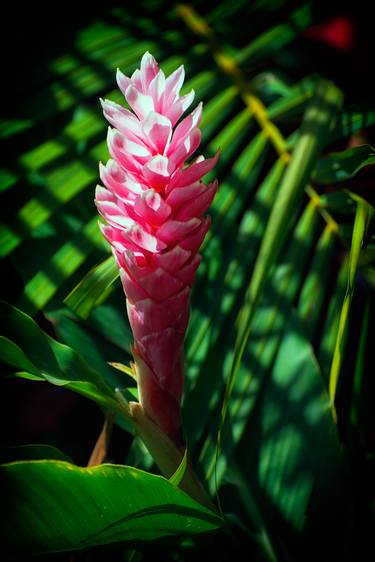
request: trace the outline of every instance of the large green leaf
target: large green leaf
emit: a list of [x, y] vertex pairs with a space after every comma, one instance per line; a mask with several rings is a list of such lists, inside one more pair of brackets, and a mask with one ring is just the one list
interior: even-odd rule
[[357, 201], [357, 205], [350, 252], [348, 260], [348, 270], [347, 285], [340, 316], [334, 353], [333, 355], [329, 378], [329, 390], [334, 416], [336, 416], [335, 405], [334, 405], [337, 387], [343, 360], [343, 349], [347, 331], [347, 325], [351, 303], [354, 291], [360, 253], [363, 246], [369, 224], [375, 212], [375, 209], [360, 197], [352, 195]]
[[[285, 329], [285, 334], [279, 349], [273, 369], [258, 398], [257, 405], [248, 421], [247, 430], [243, 437], [237, 459], [242, 473], [247, 475], [245, 484], [252, 493], [273, 535], [279, 536], [283, 525], [288, 524], [294, 536], [310, 524], [309, 517], [316, 518], [316, 505], [320, 506], [319, 517], [324, 518], [326, 527], [335, 510], [334, 499], [341, 490], [340, 470], [342, 459], [338, 437], [331, 413], [328, 393], [312, 348], [303, 335], [302, 326], [296, 316], [292, 315]], [[324, 535], [330, 536], [327, 528]]]
[[63, 453], [54, 446], [41, 444], [35, 444], [35, 445], [11, 446], [0, 448], [0, 463], [2, 464], [16, 461], [37, 460], [42, 460], [51, 459], [72, 462], [71, 458]]
[[320, 152], [325, 145], [327, 132], [331, 123], [342, 103], [342, 93], [332, 84], [322, 81], [318, 88], [316, 95], [306, 111], [299, 140], [296, 147], [290, 164], [286, 172], [270, 216], [255, 265], [254, 270], [237, 323], [237, 332], [232, 364], [230, 369], [222, 411], [222, 419], [224, 420], [233, 386], [250, 333], [251, 323], [267, 277], [279, 254], [289, 229], [291, 220], [299, 206], [302, 194]]
[[95, 401], [104, 408], [111, 409], [123, 415], [127, 415], [122, 405], [118, 402], [115, 391], [104, 379], [101, 375], [86, 363], [78, 353], [71, 348], [62, 344], [46, 334], [31, 318], [19, 310], [3, 302], [0, 305], [0, 314], [3, 336], [0, 342], [0, 357], [15, 368], [20, 370], [19, 376], [29, 377], [47, 381], [58, 386], [65, 386]]
[[189, 537], [219, 530], [223, 520], [196, 502], [165, 479], [130, 467], [114, 465], [103, 465], [93, 468], [81, 468], [66, 462], [48, 460], [43, 461], [16, 462], [3, 465], [0, 470], [4, 486], [2, 501], [1, 544], [2, 553], [15, 557], [26, 555], [83, 549], [90, 547], [115, 543], [128, 544], [146, 543], [153, 540], [173, 539], [179, 542]]

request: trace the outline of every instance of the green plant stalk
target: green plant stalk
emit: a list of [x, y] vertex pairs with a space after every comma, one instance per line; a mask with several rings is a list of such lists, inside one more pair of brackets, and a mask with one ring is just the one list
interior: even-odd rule
[[304, 191], [321, 150], [324, 146], [331, 123], [342, 103], [342, 93], [331, 83], [323, 80], [319, 83], [316, 94], [306, 111], [302, 124], [300, 136], [285, 174], [268, 221], [266, 229], [255, 265], [253, 275], [245, 296], [244, 303], [237, 321], [237, 333], [232, 363], [228, 378], [222, 410], [221, 428], [227, 412], [229, 399], [232, 391], [235, 379], [250, 333], [251, 323], [267, 277], [279, 254], [290, 228], [291, 219], [300, 204]]
[[346, 290], [341, 310], [339, 323], [334, 352], [330, 370], [329, 381], [329, 395], [331, 402], [332, 414], [336, 421], [337, 417], [335, 406], [335, 399], [342, 363], [349, 311], [353, 295], [360, 253], [368, 222], [372, 214], [372, 210], [368, 203], [360, 197], [356, 197], [357, 205], [353, 230], [351, 246], [349, 258], [347, 284]]
[[[257, 402], [250, 390], [255, 378], [259, 377], [259, 383], [262, 388], [267, 379], [266, 373], [270, 368], [280, 343], [279, 338], [272, 336], [272, 332], [280, 326], [280, 318], [281, 310], [285, 307], [291, 308], [299, 287], [307, 257], [312, 246], [318, 215], [316, 205], [311, 199], [303, 213], [293, 233], [293, 238], [285, 255], [275, 269], [272, 279], [278, 279], [265, 288], [265, 297], [270, 307], [269, 312], [265, 316], [262, 302], [258, 308], [254, 317], [251, 333], [261, 326], [261, 338], [258, 337], [251, 350], [251, 359], [248, 355], [248, 349], [245, 350], [245, 360], [246, 368], [240, 367], [239, 375], [235, 381], [233, 397], [229, 405], [229, 419], [222, 431], [222, 441], [225, 445], [225, 455], [221, 456], [219, 463], [215, 466], [215, 452], [214, 436], [210, 434], [202, 450], [200, 459], [203, 466], [207, 466], [206, 471], [206, 477], [209, 482], [215, 473], [217, 482], [221, 482], [226, 466], [232, 466], [232, 456], [245, 428], [245, 420], [250, 419]], [[278, 295], [267, 299], [268, 290], [277, 285]], [[253, 367], [257, 362], [262, 363], [263, 375]], [[292, 263], [299, 263], [299, 268], [292, 268]], [[265, 352], [268, 358], [262, 362]], [[302, 249], [301, 242], [307, 245]], [[290, 266], [285, 269], [286, 263]]]
[[361, 400], [363, 397], [363, 387], [365, 368], [365, 357], [366, 345], [368, 341], [370, 321], [370, 301], [367, 301], [364, 311], [362, 324], [355, 367], [352, 396], [352, 402], [350, 414], [350, 421], [352, 428], [358, 431], [361, 442], [363, 442], [363, 431], [361, 415]]
[[319, 321], [324, 299], [326, 295], [327, 275], [329, 261], [331, 257], [334, 245], [334, 230], [328, 223], [317, 244], [316, 251], [309, 273], [306, 277], [299, 300], [298, 307], [298, 314], [304, 324], [305, 335], [311, 342], [314, 338]]
[[318, 361], [321, 367], [324, 378], [328, 385], [330, 368], [334, 351], [340, 316], [341, 306], [345, 293], [348, 265], [348, 260], [346, 256], [341, 265], [337, 275], [331, 299], [328, 308], [323, 328], [323, 335], [319, 342]]
[[143, 441], [161, 472], [168, 479], [172, 479], [172, 483], [176, 479], [177, 485], [191, 497], [212, 511], [217, 511], [209, 496], [196, 475], [186, 453], [175, 445], [144, 412], [140, 403], [130, 402], [130, 406], [131, 418], [137, 433]]

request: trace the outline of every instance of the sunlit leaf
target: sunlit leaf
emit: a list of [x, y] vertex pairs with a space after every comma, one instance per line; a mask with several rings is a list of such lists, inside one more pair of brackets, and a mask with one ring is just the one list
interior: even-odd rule
[[0, 469], [3, 480], [6, 484], [2, 498], [2, 513], [6, 515], [2, 522], [1, 545], [3, 553], [15, 557], [26, 555], [77, 550], [100, 545], [145, 543], [157, 539], [174, 539], [177, 543], [188, 537], [218, 530], [222, 523], [219, 517], [190, 498], [183, 492], [164, 479], [129, 467], [112, 465], [103, 465], [92, 468], [80, 468], [66, 462], [49, 460], [43, 461], [16, 462], [3, 465]]

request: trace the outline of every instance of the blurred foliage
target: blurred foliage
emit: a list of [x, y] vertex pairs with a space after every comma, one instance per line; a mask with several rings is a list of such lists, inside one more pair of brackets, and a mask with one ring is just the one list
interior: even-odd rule
[[[138, 515], [147, 530], [143, 537], [107, 533], [104, 540], [91, 540], [90, 545], [127, 542], [124, 560], [148, 560], [152, 553], [164, 560], [228, 560], [241, 551], [255, 560], [285, 561], [314, 560], [319, 556], [333, 561], [359, 559], [370, 545], [375, 503], [375, 489], [369, 475], [374, 468], [374, 417], [371, 372], [371, 328], [374, 320], [375, 252], [369, 175], [375, 152], [370, 143], [375, 117], [375, 108], [356, 73], [363, 64], [361, 56], [355, 64], [353, 85], [335, 73], [339, 52], [321, 61], [322, 45], [307, 39], [304, 31], [320, 23], [327, 7], [319, 11], [315, 2], [221, 0], [214, 8], [203, 2], [175, 7], [162, 0], [149, 1], [136, 6], [98, 7], [75, 18], [66, 13], [56, 37], [45, 35], [48, 51], [42, 41], [31, 46], [23, 74], [16, 74], [11, 64], [8, 88], [15, 91], [0, 123], [0, 135], [6, 142], [6, 157], [0, 170], [1, 200], [0, 250], [7, 282], [1, 297], [22, 310], [23, 314], [3, 304], [1, 357], [17, 371], [17, 375], [65, 386], [95, 400], [105, 410], [116, 401], [115, 389], [134, 397], [134, 381], [107, 363], [130, 363], [131, 334], [125, 312], [124, 298], [107, 246], [99, 232], [93, 199], [99, 160], [107, 160], [106, 125], [97, 100], [100, 96], [124, 103], [115, 83], [115, 69], [131, 74], [147, 49], [157, 58], [167, 73], [184, 63], [187, 77], [184, 90], [196, 89], [196, 100], [204, 100], [202, 153], [211, 157], [219, 147], [223, 151], [215, 175], [219, 175], [220, 189], [210, 212], [214, 223], [202, 250], [204, 258], [192, 296], [191, 318], [186, 341], [185, 429], [191, 457], [214, 498], [216, 490], [227, 522], [226, 530], [207, 542], [192, 537], [188, 545], [165, 542], [170, 529], [153, 529], [149, 514]], [[4, 469], [18, 493], [16, 502], [21, 516], [26, 517], [18, 502], [26, 492], [31, 506], [43, 475], [33, 463], [34, 489], [28, 492], [25, 462]], [[129, 436], [126, 458], [115, 459], [142, 469], [152, 469], [150, 458], [137, 438]], [[5, 459], [60, 458], [41, 446], [34, 457], [26, 448], [5, 454]], [[173, 501], [184, 506], [174, 514], [172, 535], [178, 535], [187, 500], [182, 493]], [[22, 554], [46, 551], [48, 543], [34, 551], [22, 533], [22, 517], [17, 526]], [[53, 527], [48, 539], [51, 550], [74, 549], [74, 541], [56, 544]], [[191, 534], [210, 531], [216, 524], [191, 521]], [[319, 76], [336, 78], [346, 97], [342, 109], [340, 92]], [[34, 17], [35, 31], [46, 32], [42, 21]], [[77, 503], [74, 508], [87, 520], [87, 508]], [[331, 89], [330, 108], [321, 89]], [[87, 536], [99, 530], [87, 522]], [[128, 516], [116, 507], [113, 518]]]

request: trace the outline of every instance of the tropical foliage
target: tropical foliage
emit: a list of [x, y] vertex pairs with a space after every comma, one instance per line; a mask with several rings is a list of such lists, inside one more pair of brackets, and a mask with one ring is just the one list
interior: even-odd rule
[[[350, 560], [365, 546], [373, 515], [375, 495], [369, 476], [374, 466], [370, 367], [371, 326], [374, 318], [375, 255], [373, 209], [367, 191], [361, 190], [357, 179], [366, 177], [375, 161], [375, 151], [366, 141], [375, 122], [375, 109], [360, 99], [349, 106], [343, 91], [326, 77], [305, 74], [297, 54], [300, 35], [317, 21], [311, 2], [222, 1], [211, 9], [199, 2], [195, 8], [159, 1], [132, 8], [103, 9], [92, 22], [75, 30], [74, 43], [37, 75], [18, 115], [10, 113], [0, 124], [0, 133], [7, 146], [7, 158], [1, 169], [1, 203], [0, 251], [8, 282], [1, 306], [1, 357], [5, 364], [2, 384], [13, 390], [8, 378], [51, 383], [83, 395], [119, 427], [127, 444], [125, 456], [114, 463], [83, 467], [51, 444], [3, 448], [1, 469], [5, 492], [2, 499], [1, 550], [9, 558], [111, 546], [116, 560], [147, 560], [156, 555], [165, 560], [227, 560], [240, 553], [255, 560], [290, 561], [317, 559]], [[188, 452], [218, 511], [212, 512], [179, 489], [186, 466], [186, 456], [170, 480], [159, 476], [150, 456], [124, 414], [127, 401], [138, 398], [130, 362], [132, 337], [117, 269], [100, 232], [94, 201], [94, 187], [98, 180], [97, 162], [108, 160], [105, 125], [98, 98], [125, 103], [114, 81], [116, 67], [131, 75], [146, 50], [154, 55], [168, 74], [184, 63], [187, 78], [183, 94], [193, 89], [204, 104], [201, 151], [209, 158], [222, 151], [215, 173], [221, 185], [210, 210], [213, 224], [202, 249], [203, 259], [192, 294], [190, 323], [185, 343], [186, 379], [183, 416]], [[89, 550], [92, 559], [103, 556], [103, 550]], [[77, 425], [78, 439], [86, 440]]]

